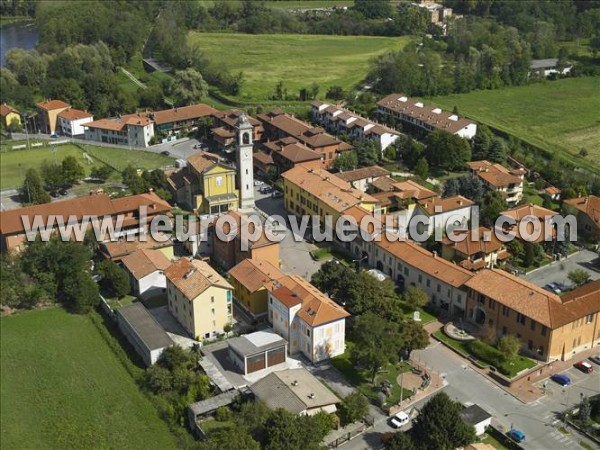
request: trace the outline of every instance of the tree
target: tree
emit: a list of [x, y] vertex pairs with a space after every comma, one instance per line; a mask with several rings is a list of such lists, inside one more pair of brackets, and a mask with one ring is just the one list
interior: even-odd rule
[[389, 0], [355, 0], [353, 8], [356, 11], [361, 13], [365, 18], [372, 19], [389, 18], [392, 14], [392, 7]]
[[369, 410], [369, 403], [365, 396], [359, 391], [355, 391], [345, 397], [344, 397], [340, 405], [339, 414], [342, 425], [346, 425], [360, 420], [368, 414]]
[[592, 409], [590, 402], [588, 397], [584, 395], [580, 404], [579, 409], [578, 417], [583, 423], [587, 423], [590, 417]]
[[438, 167], [447, 170], [458, 169], [463, 167], [471, 158], [471, 149], [468, 142], [460, 136], [454, 135], [442, 130], [437, 129], [428, 135], [427, 140], [427, 144], [425, 150], [425, 156], [430, 166]]
[[400, 327], [400, 345], [406, 356], [406, 359], [410, 359], [413, 350], [422, 349], [429, 345], [429, 335], [420, 323], [412, 320], [405, 320]]
[[74, 156], [68, 156], [63, 159], [62, 164], [62, 175], [64, 180], [68, 183], [75, 183], [85, 176], [85, 171], [83, 167], [77, 160]]
[[88, 272], [81, 270], [74, 270], [67, 275], [63, 282], [63, 293], [65, 303], [68, 309], [76, 313], [85, 314], [89, 312], [98, 302], [98, 286]]
[[41, 170], [41, 174], [48, 188], [52, 191], [56, 191], [65, 181], [62, 170], [61, 166], [48, 160], [44, 160], [42, 163], [40, 170]]
[[342, 153], [337, 156], [334, 161], [334, 167], [341, 171], [347, 171], [356, 169], [358, 165], [358, 161], [357, 156], [355, 151], [351, 150]]
[[358, 163], [358, 167], [363, 167], [375, 165], [377, 164], [381, 157], [381, 147], [379, 143], [369, 139], [360, 139], [353, 143], [354, 147], [354, 151], [356, 152]]
[[406, 432], [395, 432], [391, 438], [386, 442], [385, 449], [388, 450], [417, 450], [418, 447], [416, 446], [411, 438], [410, 433]]
[[393, 282], [388, 279], [381, 281], [365, 271], [361, 271], [358, 276], [358, 280], [351, 285], [344, 297], [346, 310], [354, 315], [359, 315], [369, 311], [387, 320], [399, 322], [403, 316], [398, 296], [395, 291], [395, 286]]
[[517, 336], [510, 334], [501, 337], [498, 343], [498, 349], [502, 355], [505, 361], [510, 361], [514, 360], [517, 356], [521, 347], [521, 341]]
[[414, 169], [415, 174], [420, 178], [423, 180], [427, 180], [427, 179], [429, 175], [429, 165], [426, 159], [425, 158], [421, 158], [417, 163]]
[[204, 441], [200, 441], [197, 445], [200, 450], [226, 450], [235, 449], [256, 450], [260, 450], [260, 445], [244, 429], [237, 429], [233, 433], [231, 429], [222, 429], [210, 433], [210, 437]]
[[311, 283], [320, 290], [339, 302], [347, 299], [350, 291], [358, 279], [356, 272], [344, 265], [333, 261], [326, 261], [321, 267], [311, 278]]
[[497, 138], [492, 140], [487, 153], [487, 159], [492, 162], [499, 163], [503, 163], [506, 159], [506, 151], [504, 143], [499, 139]]
[[371, 378], [371, 383], [374, 384], [376, 375], [379, 369], [383, 367], [389, 363], [393, 363], [397, 361], [400, 344], [400, 337], [398, 331], [398, 326], [371, 312], [367, 312], [357, 317], [353, 328], [355, 340], [355, 346], [353, 352], [353, 356], [359, 364], [370, 372]]
[[147, 191], [147, 185], [145, 180], [139, 175], [137, 170], [132, 165], [128, 165], [122, 172], [122, 181], [129, 189], [133, 194], [138, 194], [143, 193]]
[[475, 432], [474, 427], [469, 425], [464, 422], [459, 414], [462, 406], [459, 402], [455, 402], [450, 399], [446, 393], [442, 392], [435, 395], [432, 399], [427, 402], [413, 422], [412, 433], [413, 442], [417, 442], [419, 447], [428, 449], [451, 450], [468, 445], [475, 440]]
[[449, 178], [444, 184], [442, 192], [442, 197], [444, 198], [451, 197], [455, 196], [459, 194], [460, 186], [459, 180], [456, 178]]
[[412, 310], [416, 310], [426, 305], [429, 300], [427, 294], [423, 290], [419, 288], [414, 286], [410, 286], [404, 295], [404, 300]]
[[128, 273], [109, 258], [99, 263], [97, 267], [97, 271], [102, 278], [103, 287], [111, 294], [118, 298], [121, 298], [129, 293], [131, 289]]
[[504, 200], [498, 192], [494, 191], [488, 191], [483, 195], [482, 204], [480, 211], [481, 221], [484, 226], [492, 227], [502, 211], [506, 208], [506, 204]]
[[345, 98], [345, 93], [342, 87], [338, 85], [330, 86], [326, 93], [325, 97], [328, 99], [336, 100], [341, 100]]
[[477, 161], [486, 159], [488, 155], [488, 151], [492, 140], [493, 135], [487, 126], [483, 124], [478, 125], [476, 133], [472, 140], [471, 144], [472, 148], [472, 160]]
[[208, 86], [199, 72], [192, 68], [188, 68], [181, 71], [177, 71], [174, 75], [174, 83], [171, 93], [176, 99], [178, 104], [183, 105], [187, 105], [198, 102], [208, 94]]
[[112, 172], [112, 168], [110, 166], [104, 165], [102, 166], [96, 166], [91, 169], [90, 173], [90, 177], [104, 181], [109, 178]]
[[25, 172], [25, 179], [20, 190], [20, 195], [24, 200], [25, 203], [34, 205], [39, 204], [47, 203], [51, 201], [49, 194], [44, 190], [42, 180], [37, 170], [30, 168]]
[[295, 450], [300, 450], [306, 448], [308, 443], [315, 441], [315, 434], [306, 432], [309, 428], [303, 428], [301, 418], [283, 409], [278, 409], [271, 412], [264, 425], [264, 443], [263, 448], [274, 450], [286, 449]]
[[590, 278], [590, 276], [588, 272], [583, 269], [575, 269], [569, 272], [568, 273], [568, 277], [571, 282], [576, 286], [580, 286], [586, 283]]

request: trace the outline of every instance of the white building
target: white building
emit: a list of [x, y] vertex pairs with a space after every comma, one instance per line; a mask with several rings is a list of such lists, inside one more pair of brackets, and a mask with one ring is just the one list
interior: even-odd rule
[[93, 121], [93, 115], [87, 112], [73, 108], [68, 108], [58, 114], [58, 128], [61, 132], [64, 135], [72, 137], [83, 136], [85, 132], [84, 125]]
[[389, 123], [394, 122], [401, 122], [404, 130], [411, 130], [418, 135], [423, 136], [436, 129], [440, 129], [452, 134], [457, 135], [466, 139], [471, 139], [475, 136], [477, 129], [476, 123], [460, 117], [456, 114], [445, 111], [438, 107], [408, 98], [402, 94], [390, 94], [377, 103], [379, 116], [384, 119]]
[[483, 182], [487, 189], [499, 192], [503, 197], [509, 206], [513, 206], [519, 203], [523, 197], [525, 169], [509, 169], [497, 163], [492, 163], [486, 160], [480, 161], [472, 161], [467, 163], [471, 170], [473, 175], [479, 177]]
[[237, 120], [236, 125], [236, 137], [238, 170], [240, 199], [240, 208], [245, 209], [252, 209], [254, 205], [253, 149], [253, 137], [254, 127], [248, 120], [246, 116], [242, 113]]
[[312, 102], [311, 112], [312, 120], [318, 123], [324, 127], [330, 132], [337, 134], [346, 134], [355, 139], [368, 139], [373, 140], [379, 143], [383, 151], [399, 137], [400, 133], [393, 129], [378, 123], [368, 120], [361, 116], [341, 107], [325, 103], [318, 101]]
[[165, 255], [159, 250], [144, 249], [140, 249], [122, 258], [122, 264], [130, 276], [132, 287], [132, 292], [137, 296], [147, 297], [166, 291], [166, 279], [164, 271], [171, 263]]
[[341, 354], [345, 351], [345, 319], [350, 315], [343, 308], [335, 303], [307, 281], [296, 275], [290, 275], [273, 282], [273, 290], [269, 291], [268, 310], [268, 317], [274, 331], [288, 341], [288, 350], [291, 356], [300, 352], [312, 362], [316, 363]]
[[486, 430], [491, 424], [492, 415], [479, 406], [475, 404], [470, 404], [465, 407], [460, 413], [461, 417], [466, 424], [474, 426], [476, 436], [480, 436], [484, 434]]
[[154, 122], [144, 115], [138, 114], [133, 114], [114, 119], [102, 119], [84, 124], [85, 132], [85, 139], [88, 140], [112, 144], [123, 145], [134, 147], [148, 147], [154, 134]]
[[[446, 230], [447, 224], [452, 229], [463, 229], [468, 227], [474, 202], [462, 196], [458, 195], [453, 197], [443, 198], [436, 197], [424, 200], [418, 202], [413, 216], [411, 219], [412, 223], [418, 220], [428, 221], [427, 231], [429, 235], [433, 234], [436, 229], [441, 229], [443, 235]], [[417, 231], [426, 230], [417, 224]]]
[[547, 77], [554, 74], [561, 75], [565, 75], [571, 72], [573, 66], [569, 63], [564, 65], [564, 67], [558, 67], [558, 58], [551, 58], [547, 59], [542, 59], [532, 60], [530, 66], [531, 71], [530, 74], [534, 74], [543, 75], [543, 77]]

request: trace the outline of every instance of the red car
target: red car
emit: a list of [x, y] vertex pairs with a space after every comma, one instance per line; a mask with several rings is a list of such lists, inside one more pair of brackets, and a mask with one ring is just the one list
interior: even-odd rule
[[593, 368], [591, 364], [585, 361], [581, 361], [577, 363], [573, 366], [585, 373], [589, 373], [593, 372]]

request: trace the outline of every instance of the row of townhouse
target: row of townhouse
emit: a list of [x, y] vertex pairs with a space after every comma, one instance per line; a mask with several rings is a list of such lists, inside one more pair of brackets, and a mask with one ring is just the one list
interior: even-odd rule
[[471, 139], [475, 136], [477, 129], [476, 123], [460, 117], [456, 114], [445, 111], [438, 107], [432, 105], [428, 105], [410, 98], [402, 94], [395, 93], [387, 96], [377, 103], [377, 111], [380, 118], [387, 123], [394, 123], [398, 122], [402, 124], [403, 130], [412, 132], [418, 136], [422, 137], [435, 130], [439, 129], [466, 139]]
[[311, 106], [311, 117], [313, 121], [318, 123], [331, 133], [338, 134], [344, 134], [349, 136], [353, 139], [367, 139], [375, 141], [380, 145], [382, 152], [390, 145], [397, 140], [400, 134], [395, 130], [365, 118], [353, 112], [339, 106], [329, 104], [319, 101], [314, 101]]

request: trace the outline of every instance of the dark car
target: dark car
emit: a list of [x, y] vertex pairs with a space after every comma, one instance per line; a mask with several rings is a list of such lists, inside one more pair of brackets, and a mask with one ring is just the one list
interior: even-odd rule
[[520, 443], [525, 440], [525, 434], [522, 432], [516, 429], [511, 429], [511, 430], [507, 432], [507, 436], [513, 440], [518, 443]]
[[561, 385], [562, 386], [567, 386], [572, 384], [571, 380], [568, 375], [564, 374], [554, 374], [549, 378], [555, 382]]
[[598, 365], [600, 365], [600, 354], [597, 355], [589, 357], [589, 359], [593, 362]]
[[63, 190], [62, 188], [59, 192], [59, 194], [62, 196], [64, 196], [68, 194], [68, 191], [67, 190], [63, 188]]
[[581, 361], [575, 364], [574, 363], [574, 367], [585, 373], [591, 373], [593, 372], [593, 368], [591, 364], [585, 361]]
[[170, 152], [166, 150], [164, 151], [162, 151], [161, 154], [167, 156], [171, 155], [170, 154]]

